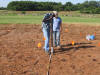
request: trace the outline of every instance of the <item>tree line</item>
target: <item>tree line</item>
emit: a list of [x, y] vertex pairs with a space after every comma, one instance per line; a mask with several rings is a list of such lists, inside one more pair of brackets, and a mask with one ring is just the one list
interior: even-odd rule
[[70, 2], [66, 2], [65, 4], [53, 2], [41, 2], [27, 1], [13, 1], [9, 3], [7, 7], [8, 10], [23, 11], [50, 11], [54, 10], [61, 11], [80, 11], [82, 13], [96, 14], [100, 14], [100, 1], [85, 1], [84, 3], [80, 3], [74, 4]]
[[3, 7], [0, 7], [0, 10], [6, 10], [8, 8]]

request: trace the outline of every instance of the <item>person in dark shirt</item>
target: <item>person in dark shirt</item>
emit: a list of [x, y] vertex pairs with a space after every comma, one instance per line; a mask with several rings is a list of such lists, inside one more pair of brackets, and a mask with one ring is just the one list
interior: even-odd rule
[[49, 51], [49, 46], [50, 34], [50, 26], [53, 22], [53, 13], [49, 13], [45, 14], [45, 15], [42, 22], [42, 27], [43, 33], [45, 40], [45, 42], [44, 49], [47, 54]]

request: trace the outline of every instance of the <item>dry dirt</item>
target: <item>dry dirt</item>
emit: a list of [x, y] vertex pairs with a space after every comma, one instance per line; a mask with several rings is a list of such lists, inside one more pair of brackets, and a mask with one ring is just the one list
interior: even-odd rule
[[[42, 48], [44, 44], [43, 36], [40, 25], [24, 24], [8, 24], [10, 25], [5, 25], [1, 27], [0, 28], [0, 75], [46, 75], [47, 73], [47, 67], [49, 63], [49, 57], [44, 51]], [[100, 41], [100, 26], [90, 26], [78, 24], [63, 24], [63, 30], [61, 34], [61, 41], [62, 49], [56, 49], [55, 47], [55, 52], [52, 58], [52, 61], [50, 65], [50, 75], [100, 75], [100, 44], [98, 44]], [[85, 38], [87, 34], [96, 34], [96, 39], [92, 41], [87, 41]], [[37, 48], [37, 44], [41, 42], [42, 46], [41, 48]], [[71, 45], [71, 41], [75, 41], [75, 45], [73, 46]], [[67, 31], [64, 30], [67, 29]]]

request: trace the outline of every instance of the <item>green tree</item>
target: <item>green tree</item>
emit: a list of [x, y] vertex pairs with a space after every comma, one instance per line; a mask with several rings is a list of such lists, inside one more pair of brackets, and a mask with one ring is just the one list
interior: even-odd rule
[[73, 6], [74, 5], [70, 2], [65, 2], [67, 3], [63, 6], [65, 7], [64, 10], [69, 11], [71, 11]]

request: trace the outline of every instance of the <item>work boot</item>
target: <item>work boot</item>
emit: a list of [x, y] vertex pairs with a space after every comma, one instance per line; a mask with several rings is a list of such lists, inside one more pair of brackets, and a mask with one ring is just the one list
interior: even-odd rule
[[45, 50], [45, 53], [48, 55], [50, 55], [50, 51]]

